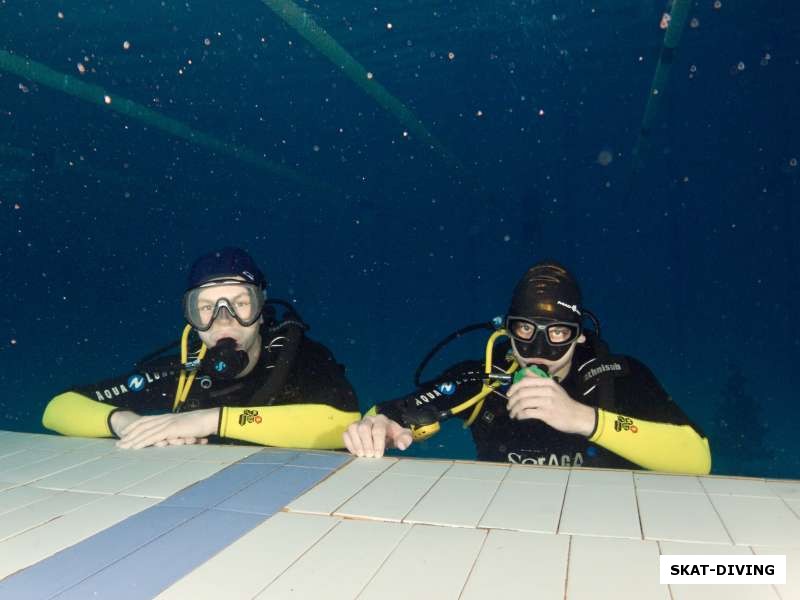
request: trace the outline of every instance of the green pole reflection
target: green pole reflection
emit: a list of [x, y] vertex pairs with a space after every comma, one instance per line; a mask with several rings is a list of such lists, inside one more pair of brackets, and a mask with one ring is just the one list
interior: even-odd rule
[[347, 77], [370, 96], [383, 108], [397, 119], [407, 130], [439, 153], [450, 166], [459, 167], [460, 163], [427, 129], [411, 110], [379, 83], [374, 78], [369, 72], [314, 20], [309, 14], [290, 0], [263, 0], [261, 1], [297, 32], [318, 51], [344, 72]]
[[632, 155], [634, 170], [639, 170], [641, 161], [641, 156], [646, 148], [646, 144], [650, 135], [653, 124], [659, 112], [663, 96], [669, 77], [676, 49], [679, 44], [688, 16], [691, 5], [690, 0], [675, 0], [670, 13], [670, 20], [666, 29], [663, 44], [650, 89], [636, 144]]
[[126, 116], [158, 129], [172, 136], [183, 139], [217, 153], [228, 155], [257, 168], [300, 185], [315, 188], [323, 188], [327, 187], [309, 177], [303, 176], [288, 168], [267, 159], [262, 155], [249, 149], [225, 142], [211, 135], [194, 130], [185, 124], [123, 97], [113, 94], [98, 86], [84, 82], [76, 77], [62, 73], [30, 59], [20, 57], [10, 52], [0, 49], [0, 69], [39, 84], [62, 92]]

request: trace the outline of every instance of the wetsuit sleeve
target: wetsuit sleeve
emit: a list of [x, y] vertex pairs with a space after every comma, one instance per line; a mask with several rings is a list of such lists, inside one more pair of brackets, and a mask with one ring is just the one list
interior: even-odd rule
[[350, 424], [360, 419], [359, 410], [342, 410], [326, 404], [289, 404], [291, 405], [254, 407], [221, 407], [218, 433], [220, 437], [279, 447], [315, 449], [338, 449], [343, 447], [343, 433]]
[[77, 392], [67, 391], [56, 396], [48, 403], [43, 414], [42, 423], [45, 428], [55, 431], [63, 435], [85, 437], [113, 437], [109, 421], [112, 413], [118, 409], [111, 405], [95, 401]]
[[[382, 414], [406, 427], [410, 425], [410, 419], [416, 411], [423, 410], [428, 407], [441, 411], [453, 408], [473, 397], [481, 391], [484, 377], [484, 365], [477, 361], [465, 361], [451, 367], [434, 379], [424, 383], [415, 391], [402, 397], [378, 404], [369, 410], [367, 414]], [[465, 419], [471, 414], [471, 408], [456, 415]]]
[[343, 447], [343, 433], [348, 426], [360, 418], [357, 397], [345, 374], [344, 367], [336, 362], [331, 352], [321, 344], [309, 340], [304, 343], [280, 396], [272, 406], [225, 406], [221, 407], [218, 433], [220, 437], [273, 446], [316, 449], [337, 449]]
[[680, 425], [636, 419], [598, 408], [597, 427], [589, 440], [642, 467], [650, 470], [704, 475], [710, 473], [711, 463], [709, 441], [689, 425]]
[[647, 367], [635, 359], [628, 358], [630, 374], [615, 381], [615, 410], [598, 409], [596, 427], [588, 440], [646, 469], [670, 472], [698, 474], [709, 474], [711, 466], [711, 453], [707, 438], [670, 397]]
[[177, 383], [175, 372], [169, 370], [165, 361], [162, 369], [160, 362], [145, 372], [133, 372], [93, 384], [76, 386], [57, 395], [49, 401], [43, 414], [42, 423], [44, 427], [63, 435], [87, 437], [113, 437], [109, 420], [115, 410], [123, 409], [138, 412], [163, 412], [171, 410]]

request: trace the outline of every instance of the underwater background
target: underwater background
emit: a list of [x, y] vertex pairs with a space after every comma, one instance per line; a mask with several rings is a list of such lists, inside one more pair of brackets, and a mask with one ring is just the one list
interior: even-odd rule
[[[435, 342], [461, 326], [505, 313], [512, 288], [529, 265], [550, 257], [572, 268], [612, 350], [642, 359], [711, 440], [714, 473], [800, 478], [800, 398], [794, 378], [800, 357], [797, 319], [800, 303], [800, 4], [787, 0], [443, 1], [324, 2], [249, 0], [232, 3], [117, 0], [113, 2], [0, 0], [0, 429], [43, 431], [40, 421], [46, 401], [65, 388], [130, 370], [135, 360], [178, 337], [182, 327], [180, 300], [189, 263], [200, 254], [227, 245], [240, 245], [252, 253], [269, 278], [269, 296], [290, 300], [347, 369], [363, 408], [411, 391], [414, 368]], [[458, 423], [449, 423], [441, 434], [409, 450], [415, 456], [475, 457], [472, 441]], [[453, 343], [425, 372], [433, 375], [457, 358], [482, 356], [486, 337], [474, 333]]]

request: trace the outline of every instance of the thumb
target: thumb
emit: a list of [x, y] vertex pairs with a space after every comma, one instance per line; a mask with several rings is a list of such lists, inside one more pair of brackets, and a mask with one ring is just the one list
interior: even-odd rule
[[397, 448], [401, 450], [407, 449], [413, 441], [413, 436], [411, 430], [402, 426], [398, 423], [394, 421], [390, 421], [387, 427], [387, 439], [391, 440], [392, 444]]

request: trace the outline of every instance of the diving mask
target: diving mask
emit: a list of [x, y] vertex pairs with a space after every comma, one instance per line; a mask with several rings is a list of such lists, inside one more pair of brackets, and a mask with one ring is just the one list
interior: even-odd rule
[[242, 327], [248, 327], [254, 324], [260, 317], [265, 301], [265, 293], [259, 286], [236, 279], [218, 279], [189, 290], [184, 294], [183, 301], [184, 318], [198, 331], [208, 331], [224, 309], [227, 313], [228, 318], [234, 318]]
[[558, 360], [567, 352], [570, 346], [581, 334], [581, 327], [579, 323], [549, 319], [533, 319], [516, 316], [507, 316], [506, 321], [506, 329], [511, 339], [512, 345], [519, 356], [526, 359], [541, 358], [553, 361]]

